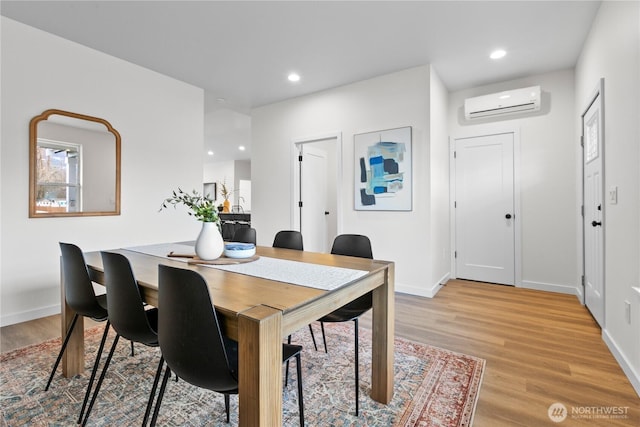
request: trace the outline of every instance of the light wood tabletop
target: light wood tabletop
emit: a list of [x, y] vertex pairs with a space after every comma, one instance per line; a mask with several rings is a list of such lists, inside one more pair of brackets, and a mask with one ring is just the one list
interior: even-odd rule
[[[394, 263], [384, 261], [267, 247], [257, 247], [258, 256], [365, 271], [364, 275], [336, 289], [325, 290], [257, 277], [150, 255], [125, 249], [110, 250], [124, 254], [129, 260], [146, 302], [157, 307], [158, 281], [158, 265], [162, 264], [195, 270], [205, 278], [216, 310], [223, 316], [225, 332], [239, 343], [239, 425], [244, 426], [277, 426], [282, 424], [282, 347], [283, 337], [370, 291], [373, 295], [372, 326], [372, 359], [371, 398], [382, 403], [389, 403], [393, 395], [394, 333]], [[84, 330], [82, 324], [75, 328], [63, 360], [64, 376], [72, 376], [84, 371]], [[104, 284], [102, 261], [99, 252], [89, 252], [84, 254], [92, 279], [99, 284]], [[64, 302], [64, 281], [61, 276], [62, 330], [65, 334], [74, 313]]]

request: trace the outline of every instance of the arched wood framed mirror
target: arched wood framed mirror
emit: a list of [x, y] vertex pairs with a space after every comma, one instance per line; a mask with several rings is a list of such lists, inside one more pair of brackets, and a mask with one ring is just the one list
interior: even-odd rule
[[29, 218], [48, 217], [99, 216], [120, 215], [120, 173], [121, 139], [120, 134], [104, 119], [54, 109], [50, 109], [33, 118], [30, 123], [29, 171]]

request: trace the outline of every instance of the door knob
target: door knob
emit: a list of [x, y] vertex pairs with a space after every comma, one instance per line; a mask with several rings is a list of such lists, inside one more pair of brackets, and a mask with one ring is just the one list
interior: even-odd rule
[[509, 213], [508, 212], [505, 216], [506, 219], [511, 219], [512, 217], [513, 216]]
[[591, 222], [591, 225], [594, 227], [598, 226], [602, 226], [602, 222], [598, 221], [600, 222], [598, 222], [594, 220], [594, 221]]

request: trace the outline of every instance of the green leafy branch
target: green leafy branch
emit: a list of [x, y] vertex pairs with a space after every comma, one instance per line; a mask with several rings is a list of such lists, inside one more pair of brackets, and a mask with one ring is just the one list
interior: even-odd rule
[[185, 192], [179, 188], [177, 191], [172, 191], [172, 196], [164, 200], [159, 211], [167, 208], [172, 204], [174, 208], [178, 205], [184, 205], [190, 209], [188, 214], [195, 217], [197, 220], [205, 222], [213, 222], [218, 223], [219, 219], [218, 212], [213, 200], [207, 196], [201, 195], [195, 190], [190, 193]]

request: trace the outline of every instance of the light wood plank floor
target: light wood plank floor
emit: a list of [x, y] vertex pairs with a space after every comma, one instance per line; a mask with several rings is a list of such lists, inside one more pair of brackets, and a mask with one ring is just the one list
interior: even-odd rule
[[[420, 342], [484, 358], [487, 363], [474, 420], [474, 427], [527, 426], [640, 426], [640, 400], [601, 338], [601, 332], [586, 309], [573, 296], [458, 280], [452, 280], [432, 299], [396, 294], [396, 335]], [[59, 336], [59, 316], [53, 316], [20, 324], [0, 328], [0, 347], [2, 352]], [[581, 411], [584, 418], [586, 411], [605, 411], [612, 407], [626, 409], [626, 419], [572, 418], [571, 409]], [[552, 423], [547, 414], [549, 406], [556, 402], [563, 403], [569, 411], [569, 417], [562, 423]], [[370, 327], [370, 314], [360, 322], [365, 327]], [[95, 325], [87, 320], [86, 327]]]

